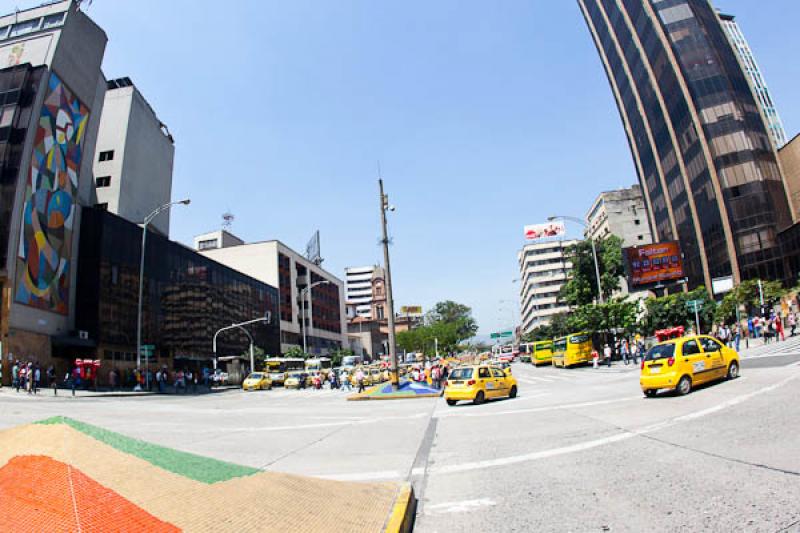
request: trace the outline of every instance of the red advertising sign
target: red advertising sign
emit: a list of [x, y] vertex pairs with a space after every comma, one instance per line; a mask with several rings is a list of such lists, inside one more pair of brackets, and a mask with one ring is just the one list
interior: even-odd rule
[[655, 284], [661, 282], [678, 280], [685, 277], [679, 242], [673, 241], [628, 248], [624, 249], [631, 288]]

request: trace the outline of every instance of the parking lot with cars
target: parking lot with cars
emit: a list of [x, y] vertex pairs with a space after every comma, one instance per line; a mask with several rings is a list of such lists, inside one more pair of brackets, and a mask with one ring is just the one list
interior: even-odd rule
[[689, 394], [663, 393], [648, 399], [642, 392], [639, 364], [565, 369], [514, 362], [510, 370], [518, 388], [516, 398], [486, 398], [479, 406], [466, 400], [449, 407], [444, 398], [392, 401], [347, 402], [344, 390], [234, 390], [200, 396], [157, 396], [121, 398], [24, 397], [4, 388], [0, 393], [0, 428], [64, 414], [139, 439], [263, 469], [349, 480], [411, 479], [419, 499], [416, 531], [640, 531], [647, 530], [780, 531], [800, 522], [800, 431], [800, 341], [794, 340], [744, 352], [738, 379], [718, 380], [693, 387]]

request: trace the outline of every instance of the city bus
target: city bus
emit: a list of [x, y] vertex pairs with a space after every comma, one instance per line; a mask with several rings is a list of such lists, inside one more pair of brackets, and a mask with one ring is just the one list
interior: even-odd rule
[[576, 333], [555, 340], [553, 341], [552, 352], [552, 366], [568, 368], [580, 364], [591, 362], [593, 344], [591, 335], [587, 333]]
[[362, 364], [363, 360], [361, 356], [351, 355], [353, 356], [344, 356], [342, 360], [342, 367], [344, 368], [351, 369]]
[[289, 372], [296, 371], [301, 371], [305, 370], [305, 361], [300, 358], [289, 358], [275, 357], [265, 359], [265, 372], [267, 372], [273, 384], [283, 384]]
[[310, 373], [315, 372], [319, 372], [327, 376], [330, 372], [332, 367], [332, 362], [330, 358], [326, 358], [317, 358], [307, 359], [305, 362], [305, 370]]
[[553, 340], [544, 340], [531, 343], [531, 361], [534, 366], [538, 366], [551, 363], [553, 355]]

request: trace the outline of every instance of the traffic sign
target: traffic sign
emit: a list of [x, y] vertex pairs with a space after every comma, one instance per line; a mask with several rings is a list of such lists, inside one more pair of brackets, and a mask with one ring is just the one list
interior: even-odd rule
[[154, 353], [155, 347], [154, 345], [150, 344], [146, 345], [142, 345], [141, 348], [141, 356], [146, 357], [152, 357]]
[[504, 331], [490, 334], [490, 338], [495, 339], [501, 338], [504, 337], [513, 337], [513, 331], [508, 330], [510, 331]]
[[701, 300], [690, 300], [686, 302], [687, 307], [693, 308], [694, 307], [701, 307], [705, 301]]

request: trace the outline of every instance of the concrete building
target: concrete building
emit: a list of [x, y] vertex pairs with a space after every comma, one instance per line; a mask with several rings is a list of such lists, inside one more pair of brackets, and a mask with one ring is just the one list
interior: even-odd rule
[[385, 318], [386, 308], [386, 293], [384, 283], [385, 274], [383, 267], [377, 266], [351, 267], [345, 269], [346, 293], [346, 307], [348, 320], [358, 317], [369, 319], [381, 320]]
[[521, 327], [522, 333], [526, 333], [538, 327], [549, 323], [551, 317], [556, 314], [568, 311], [569, 307], [558, 301], [558, 295], [572, 268], [571, 262], [566, 259], [564, 253], [566, 248], [580, 241], [574, 240], [557, 241], [534, 243], [525, 245], [518, 255], [520, 274], [520, 293]]
[[[303, 328], [305, 328], [308, 352], [314, 354], [325, 354], [348, 346], [343, 281], [277, 240], [243, 244], [240, 240], [223, 231], [204, 235], [195, 239], [196, 248], [201, 254], [269, 285], [279, 287], [281, 351], [285, 352], [293, 347], [303, 347]], [[305, 320], [301, 317], [302, 305], [301, 292], [307, 285], [327, 280], [328, 284], [318, 285], [305, 294]], [[230, 242], [216, 248], [201, 248], [202, 242], [213, 240], [209, 235], [216, 236], [218, 243]]]
[[223, 248], [245, 244], [244, 241], [224, 229], [219, 230], [194, 237], [194, 250], [203, 251], [213, 249]]
[[792, 224], [792, 213], [768, 127], [757, 98], [717, 13], [708, 1], [688, 0], [617, 2], [594, 0], [578, 0], [617, 102], [645, 200], [654, 241], [680, 241], [689, 289], [702, 285], [711, 289], [714, 281], [738, 283], [747, 279], [787, 279], [778, 233]]
[[599, 194], [586, 216], [588, 227], [585, 233], [586, 237], [596, 240], [604, 238], [612, 234], [622, 238], [624, 247], [638, 246], [653, 243], [652, 236], [649, 227], [649, 222], [643, 194], [640, 185], [634, 185], [629, 189], [623, 189], [603, 192]]
[[[783, 172], [786, 185], [790, 200], [793, 206], [795, 215], [796, 215], [800, 215], [800, 133], [781, 148], [778, 153]], [[796, 216], [795, 222], [799, 222], [798, 217]]]
[[770, 92], [749, 44], [735, 19], [733, 15], [718, 13], [719, 18], [731, 44], [749, 80], [766, 122], [769, 133], [776, 149], [780, 149], [786, 142], [786, 136], [782, 121], [774, 104]]
[[[94, 164], [94, 171], [98, 206], [135, 223], [141, 223], [147, 215], [155, 209], [171, 200], [174, 151], [174, 140], [151, 107], [128, 77], [108, 81], [98, 135]], [[167, 210], [154, 219], [151, 226], [163, 235], [169, 236], [170, 211]]]
[[[75, 331], [76, 280], [81, 206], [91, 205], [93, 196], [92, 157], [94, 153], [106, 86], [101, 69], [107, 38], [103, 30], [81, 11], [77, 1], [61, 1], [0, 16], [0, 140], [0, 284], [2, 288], [2, 304], [0, 308], [0, 331], [3, 363], [15, 358], [36, 360], [46, 368], [57, 357], [70, 357], [71, 349], [82, 344], [84, 336]], [[6, 383], [11, 372], [2, 372]]]

